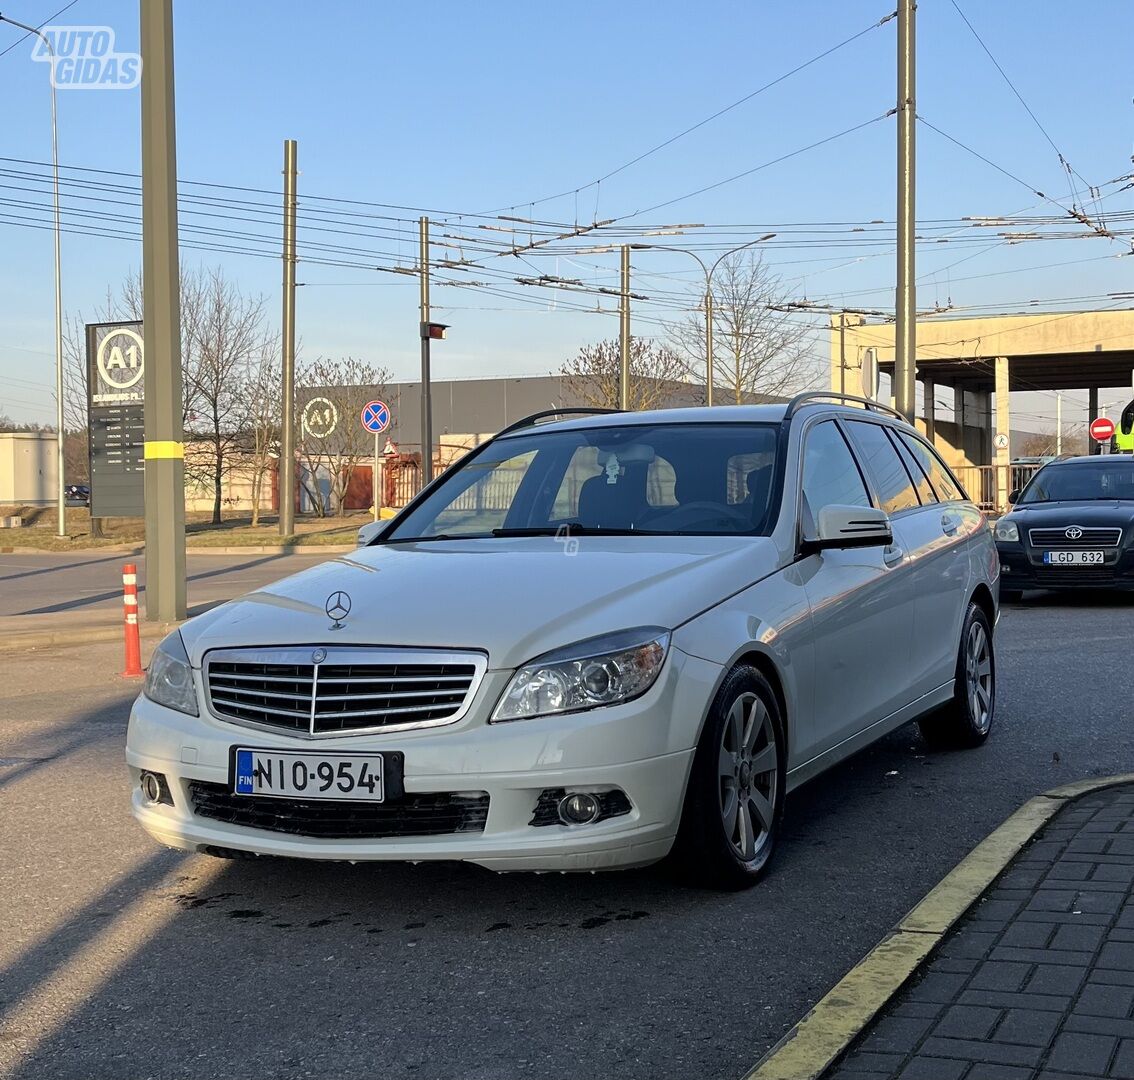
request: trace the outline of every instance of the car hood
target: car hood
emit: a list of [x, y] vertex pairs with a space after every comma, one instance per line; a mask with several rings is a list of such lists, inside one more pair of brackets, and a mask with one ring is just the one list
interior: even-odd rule
[[1050, 528], [1077, 525], [1083, 527], [1124, 527], [1134, 522], [1134, 503], [1120, 500], [1077, 500], [1015, 506], [1008, 516], [1020, 526], [1030, 528]]
[[[186, 623], [181, 630], [192, 664], [199, 666], [206, 651], [219, 647], [324, 644], [465, 648], [487, 651], [491, 668], [513, 668], [542, 653], [596, 635], [646, 625], [672, 628], [777, 569], [780, 560], [775, 542], [763, 537], [587, 537], [567, 542], [543, 538], [459, 540], [372, 546], [335, 558], [214, 609]], [[350, 595], [350, 611], [336, 631], [325, 609], [330, 595], [340, 590]]]

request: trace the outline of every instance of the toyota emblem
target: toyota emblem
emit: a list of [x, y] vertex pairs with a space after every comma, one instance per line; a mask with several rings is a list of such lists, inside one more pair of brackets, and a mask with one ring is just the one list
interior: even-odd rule
[[325, 606], [326, 615], [333, 621], [330, 629], [335, 630], [340, 629], [343, 625], [342, 621], [351, 611], [351, 598], [345, 591], [338, 591], [331, 594], [327, 599]]
[[1065, 537], [1070, 540], [1074, 541], [1082, 538], [1084, 530], [1078, 526], [1070, 526], [1065, 531]]

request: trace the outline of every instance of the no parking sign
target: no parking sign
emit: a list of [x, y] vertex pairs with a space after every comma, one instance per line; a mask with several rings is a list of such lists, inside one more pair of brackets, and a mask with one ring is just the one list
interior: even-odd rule
[[392, 417], [388, 406], [380, 400], [374, 400], [367, 403], [361, 411], [361, 421], [364, 429], [376, 435], [386, 430], [390, 425]]

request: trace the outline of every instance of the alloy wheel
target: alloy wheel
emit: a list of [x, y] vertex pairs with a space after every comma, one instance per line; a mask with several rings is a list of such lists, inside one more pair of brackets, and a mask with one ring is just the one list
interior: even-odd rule
[[779, 776], [775, 727], [771, 716], [763, 701], [755, 693], [743, 693], [734, 701], [723, 728], [719, 756], [719, 787], [721, 815], [725, 833], [735, 853], [745, 862], [751, 862], [768, 839], [773, 825]]
[[973, 722], [981, 734], [988, 731], [992, 719], [993, 677], [991, 647], [987, 632], [982, 622], [974, 621], [969, 629], [966, 645], [965, 657], [967, 690]]

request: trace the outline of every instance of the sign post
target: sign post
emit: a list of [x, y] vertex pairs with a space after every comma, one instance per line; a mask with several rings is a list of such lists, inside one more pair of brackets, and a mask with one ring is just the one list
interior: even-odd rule
[[374, 521], [379, 520], [379, 501], [378, 478], [379, 451], [378, 446], [380, 434], [389, 428], [391, 421], [391, 414], [388, 406], [382, 401], [376, 399], [367, 403], [361, 411], [361, 422], [364, 430], [374, 433], [374, 459], [372, 475], [372, 506]]

